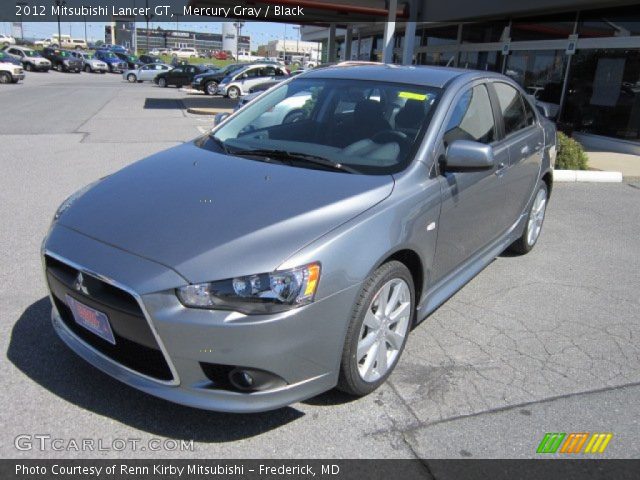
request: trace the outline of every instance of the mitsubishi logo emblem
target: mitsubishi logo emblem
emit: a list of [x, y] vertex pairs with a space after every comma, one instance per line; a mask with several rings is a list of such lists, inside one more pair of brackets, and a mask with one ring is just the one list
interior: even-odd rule
[[83, 284], [84, 280], [82, 272], [79, 272], [74, 282], [73, 287], [76, 291], [80, 292], [88, 296], [89, 294], [87, 287]]

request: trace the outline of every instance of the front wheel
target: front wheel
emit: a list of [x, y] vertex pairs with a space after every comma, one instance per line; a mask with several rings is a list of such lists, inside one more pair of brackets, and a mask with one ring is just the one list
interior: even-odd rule
[[159, 79], [158, 80], [158, 85], [161, 87], [167, 87], [167, 82], [165, 78], [161, 78]]
[[12, 83], [12, 75], [7, 72], [0, 72], [0, 84], [7, 84]]
[[233, 86], [229, 88], [227, 92], [227, 96], [231, 99], [237, 99], [240, 95], [241, 93], [238, 87]]
[[534, 199], [530, 208], [525, 229], [521, 237], [512, 244], [509, 248], [512, 252], [520, 254], [525, 254], [532, 250], [538, 239], [543, 225], [548, 197], [548, 189], [545, 181], [539, 181]]
[[29, 72], [33, 71], [33, 65], [32, 67], [31, 63], [26, 63], [25, 68], [25, 70]]
[[84, 71], [87, 73], [91, 73], [91, 71], [92, 71], [90, 66], [88, 65], [87, 65], [84, 67]]
[[338, 385], [338, 389], [355, 396], [364, 396], [378, 388], [388, 377], [396, 366], [404, 348], [415, 313], [415, 293], [413, 279], [407, 267], [401, 262], [391, 261], [378, 268], [365, 283], [354, 309], [347, 332], [342, 357]]
[[56, 65], [56, 70], [59, 72], [63, 72], [64, 70], [64, 69], [63, 65], [59, 63], [59, 64]]
[[205, 84], [204, 92], [209, 95], [213, 95], [217, 93], [217, 83], [214, 81], [210, 81]]

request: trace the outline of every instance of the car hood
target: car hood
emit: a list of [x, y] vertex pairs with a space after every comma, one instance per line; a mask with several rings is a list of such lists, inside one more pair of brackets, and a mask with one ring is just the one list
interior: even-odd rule
[[144, 159], [104, 179], [77, 200], [60, 218], [58, 223], [95, 239], [172, 268], [190, 282], [195, 283], [272, 271], [299, 249], [386, 198], [393, 191], [394, 177], [350, 174], [272, 164], [216, 153], [200, 148], [194, 143], [187, 143]]

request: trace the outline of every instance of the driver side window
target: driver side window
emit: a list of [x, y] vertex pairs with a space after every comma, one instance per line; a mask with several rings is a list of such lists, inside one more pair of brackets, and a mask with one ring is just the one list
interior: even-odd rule
[[478, 85], [464, 92], [452, 109], [452, 114], [446, 128], [443, 140], [446, 146], [456, 140], [468, 140], [488, 144], [496, 140], [496, 129], [491, 105], [487, 89], [485, 85]]

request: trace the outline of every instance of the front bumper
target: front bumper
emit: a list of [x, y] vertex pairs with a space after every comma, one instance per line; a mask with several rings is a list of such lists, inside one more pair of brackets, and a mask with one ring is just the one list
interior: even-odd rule
[[198, 83], [192, 82], [191, 84], [191, 88], [195, 90], [202, 91], [204, 91], [204, 83], [202, 82]]
[[25, 73], [23, 72], [24, 73], [12, 74], [13, 79], [22, 80], [24, 80], [25, 76]]
[[[90, 239], [63, 227], [55, 227], [44, 248], [58, 259], [64, 258], [75, 265], [82, 265], [86, 272], [99, 272], [101, 277], [113, 279], [135, 292], [149, 321], [157, 335], [175, 378], [170, 381], [159, 381], [129, 369], [104, 355], [80, 338], [65, 324], [56, 308], [52, 308], [52, 320], [55, 330], [63, 341], [82, 358], [111, 376], [135, 388], [170, 401], [202, 409], [231, 412], [256, 412], [274, 409], [314, 396], [334, 387], [337, 383], [340, 359], [349, 316], [359, 290], [357, 285], [307, 306], [274, 315], [247, 316], [234, 312], [184, 308], [177, 299], [174, 288], [187, 283], [174, 272], [157, 264]], [[204, 372], [203, 365], [229, 366], [266, 371], [282, 379], [285, 383], [269, 389], [246, 393], [217, 384]]]
[[51, 69], [51, 64], [47, 63], [42, 63], [38, 64], [32, 63], [31, 66], [35, 71], [47, 71]]

